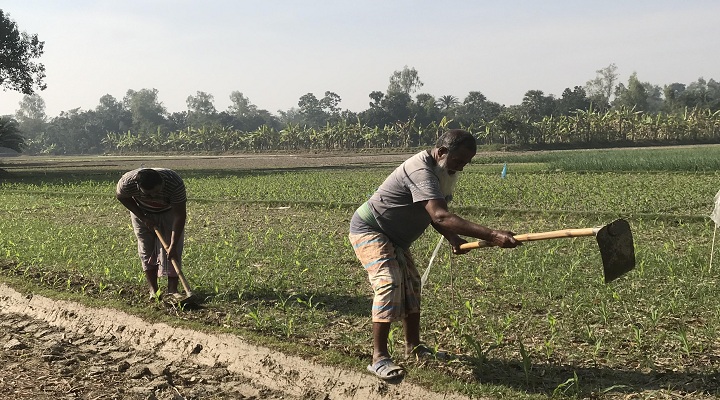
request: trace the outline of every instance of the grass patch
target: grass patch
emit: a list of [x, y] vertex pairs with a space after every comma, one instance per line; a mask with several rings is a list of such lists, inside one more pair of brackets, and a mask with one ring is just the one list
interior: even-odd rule
[[485, 164], [510, 163], [527, 163], [544, 164], [549, 171], [594, 171], [605, 172], [616, 171], [620, 172], [635, 171], [712, 172], [720, 170], [720, 145], [703, 145], [699, 146], [640, 148], [610, 149], [571, 150], [563, 151], [545, 151], [522, 153], [514, 153], [482, 155], [472, 162]]

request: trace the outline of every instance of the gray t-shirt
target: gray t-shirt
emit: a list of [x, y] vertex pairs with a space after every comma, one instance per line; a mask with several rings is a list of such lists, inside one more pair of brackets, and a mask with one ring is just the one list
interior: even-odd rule
[[[382, 231], [398, 246], [406, 249], [422, 235], [431, 222], [430, 216], [420, 202], [435, 199], [442, 199], [446, 198], [441, 189], [439, 179], [434, 170], [436, 163], [428, 151], [422, 151], [405, 161], [390, 174], [368, 201], [373, 214]], [[376, 230], [361, 220], [356, 213], [351, 221], [350, 231], [354, 233], [361, 233]]]

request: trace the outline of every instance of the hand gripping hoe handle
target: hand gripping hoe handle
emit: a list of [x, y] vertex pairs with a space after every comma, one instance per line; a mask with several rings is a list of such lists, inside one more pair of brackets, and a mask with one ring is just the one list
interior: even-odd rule
[[[192, 290], [191, 290], [189, 285], [181, 269], [177, 263], [175, 259], [171, 259], [171, 262], [175, 270], [186, 293], [186, 297], [189, 298], [193, 296]], [[159, 239], [166, 253], [168, 254], [169, 246], [161, 233], [158, 228], [154, 228], [155, 233]]]

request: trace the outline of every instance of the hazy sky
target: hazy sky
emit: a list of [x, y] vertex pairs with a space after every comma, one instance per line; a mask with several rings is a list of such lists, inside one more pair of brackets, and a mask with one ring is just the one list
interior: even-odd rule
[[[386, 91], [391, 74], [407, 65], [416, 69], [424, 86], [418, 91], [436, 96], [453, 95], [461, 100], [471, 91], [481, 91], [489, 100], [508, 105], [519, 104], [527, 90], [539, 90], [559, 97], [566, 87], [582, 86], [596, 75], [597, 70], [615, 63], [622, 84], [636, 71], [640, 80], [662, 86], [675, 82], [689, 84], [700, 78], [720, 80], [720, 0], [642, 0], [568, 1], [550, 0], [504, 1], [466, 0], [261, 0], [108, 0], [68, 1], [3, 0], [0, 7], [21, 29], [45, 42], [45, 52], [40, 60], [46, 67], [48, 89], [39, 93], [46, 102], [48, 117], [76, 108], [94, 109], [106, 93], [121, 101], [129, 89], [158, 89], [160, 102], [171, 112], [186, 110], [186, 98], [200, 91], [213, 95], [218, 112], [228, 109], [230, 92], [242, 91], [257, 107], [274, 113], [296, 107], [299, 97], [310, 92], [321, 99], [328, 90], [341, 96], [340, 108], [358, 112], [368, 108], [370, 91]], [[16, 92], [0, 91], [0, 115], [14, 113], [22, 96]]]

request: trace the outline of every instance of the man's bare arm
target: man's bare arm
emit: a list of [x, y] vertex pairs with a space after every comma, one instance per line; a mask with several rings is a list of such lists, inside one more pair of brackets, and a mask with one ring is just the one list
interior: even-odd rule
[[471, 222], [453, 213], [448, 210], [447, 202], [443, 199], [434, 199], [425, 202], [425, 208], [431, 218], [434, 227], [449, 240], [448, 235], [460, 235], [472, 237], [486, 241], [496, 246], [503, 247], [515, 247], [521, 243], [515, 240], [512, 232], [501, 230], [495, 230], [482, 225]]

